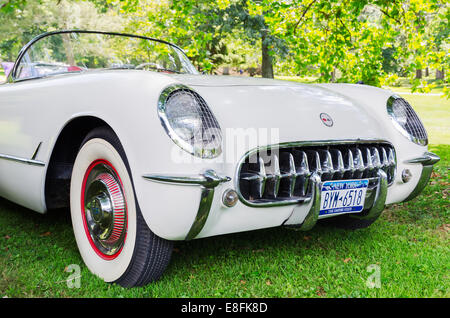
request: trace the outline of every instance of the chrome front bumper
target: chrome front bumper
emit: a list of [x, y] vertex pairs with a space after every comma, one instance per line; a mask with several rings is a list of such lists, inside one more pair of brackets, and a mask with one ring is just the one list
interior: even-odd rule
[[207, 170], [204, 174], [189, 176], [172, 176], [152, 174], [144, 175], [142, 178], [158, 182], [173, 183], [179, 184], [196, 185], [200, 186], [202, 190], [200, 202], [196, 217], [185, 239], [187, 240], [194, 239], [200, 232], [203, 228], [208, 218], [214, 196], [215, 189], [219, 184], [227, 182], [231, 180], [231, 178], [224, 176], [219, 176], [214, 170]]
[[[349, 214], [351, 217], [363, 219], [373, 219], [378, 217], [384, 209], [387, 195], [388, 185], [388, 179], [387, 174], [382, 170], [378, 170], [378, 176], [372, 179], [371, 181], [376, 181], [376, 185], [369, 189], [368, 190], [366, 196], [366, 201], [363, 212], [356, 214]], [[290, 220], [293, 216], [286, 220], [285, 225], [291, 228], [303, 231], [307, 231], [314, 227], [317, 222], [321, 217], [319, 216], [321, 200], [321, 189], [323, 183], [319, 175], [313, 175], [312, 180], [311, 178], [312, 183], [313, 199], [308, 213], [301, 224], [289, 224]], [[328, 216], [331, 217], [338, 216], [338, 214]]]
[[[200, 186], [202, 190], [200, 202], [195, 219], [185, 239], [188, 240], [196, 238], [202, 230], [209, 216], [214, 196], [215, 189], [218, 185], [228, 182], [232, 179], [226, 176], [221, 176], [212, 170], [207, 170], [203, 174], [187, 176], [172, 176], [156, 174], [152, 174], [144, 175], [143, 178], [151, 181], [167, 183], [194, 185]], [[365, 208], [363, 212], [356, 214], [349, 214], [351, 217], [363, 219], [371, 219], [376, 218], [381, 214], [385, 207], [388, 190], [388, 178], [386, 172], [380, 169], [377, 173], [377, 177], [371, 178], [376, 183], [372, 188], [367, 191]], [[314, 227], [319, 219], [322, 181], [319, 174], [315, 173], [311, 177], [311, 199], [301, 204], [307, 204], [308, 211], [305, 217], [297, 224], [288, 222], [292, 215], [282, 224], [303, 231], [307, 231]], [[436, 155], [427, 151], [423, 156], [408, 160], [404, 163], [415, 164], [422, 164], [423, 168], [418, 182], [411, 194], [404, 201], [410, 200], [417, 196], [424, 188], [429, 181], [433, 166], [441, 159]]]
[[426, 152], [420, 157], [405, 161], [405, 163], [416, 164], [422, 164], [422, 170], [421, 175], [417, 184], [413, 191], [411, 193], [404, 201], [408, 201], [411, 200], [421, 193], [427, 184], [431, 176], [434, 164], [440, 161], [440, 157], [435, 154], [430, 152]]

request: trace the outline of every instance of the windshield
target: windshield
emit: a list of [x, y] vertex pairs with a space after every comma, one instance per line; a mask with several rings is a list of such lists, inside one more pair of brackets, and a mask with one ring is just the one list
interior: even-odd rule
[[163, 41], [137, 36], [109, 33], [104, 33], [85, 31], [64, 31], [66, 32], [48, 34], [33, 42], [21, 52], [13, 77], [17, 80], [42, 77], [51, 75], [103, 69], [123, 69], [146, 70], [169, 73], [188, 74], [197, 74], [198, 72], [183, 52], [176, 46]]

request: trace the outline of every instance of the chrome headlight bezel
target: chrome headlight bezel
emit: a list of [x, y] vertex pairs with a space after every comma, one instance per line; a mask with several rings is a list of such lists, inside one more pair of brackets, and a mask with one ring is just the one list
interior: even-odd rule
[[[410, 104], [406, 100], [401, 97], [397, 95], [391, 95], [387, 101], [387, 112], [395, 128], [404, 136], [417, 145], [424, 146], [428, 145], [428, 136], [425, 128], [422, 122]], [[405, 117], [403, 119], [399, 119], [400, 115]]]
[[[182, 149], [194, 156], [204, 159], [212, 159], [218, 157], [222, 152], [222, 132], [219, 124], [206, 102], [199, 94], [192, 89], [184, 85], [176, 84], [165, 88], [160, 95], [157, 107], [158, 113], [161, 123], [171, 140]], [[171, 119], [166, 107], [171, 98], [175, 98], [177, 93], [180, 96], [186, 94], [190, 96], [191, 100], [196, 102], [197, 119], [201, 121], [201, 131], [197, 131], [193, 132], [193, 136], [197, 136], [200, 132], [202, 139], [201, 143], [197, 142], [188, 141], [181, 136], [174, 128], [171, 122]], [[210, 137], [213, 137], [214, 141], [209, 144], [205, 144], [203, 138], [205, 135], [205, 130]]]

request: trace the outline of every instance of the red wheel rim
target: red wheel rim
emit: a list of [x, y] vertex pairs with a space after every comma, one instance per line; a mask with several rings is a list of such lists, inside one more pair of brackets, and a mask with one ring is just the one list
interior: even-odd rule
[[121, 253], [126, 239], [128, 215], [127, 206], [122, 183], [119, 175], [113, 165], [109, 161], [102, 159], [93, 161], [86, 171], [83, 180], [81, 192], [81, 210], [84, 228], [88, 239], [91, 246], [98, 256], [106, 260], [110, 260], [114, 259]]

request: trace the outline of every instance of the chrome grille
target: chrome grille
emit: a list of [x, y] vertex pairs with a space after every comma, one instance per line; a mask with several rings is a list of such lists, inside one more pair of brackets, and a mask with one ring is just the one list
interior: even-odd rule
[[310, 177], [314, 174], [319, 175], [322, 181], [376, 178], [379, 169], [384, 170], [388, 177], [388, 184], [393, 183], [396, 165], [395, 151], [391, 144], [382, 142], [366, 143], [347, 143], [340, 143], [320, 145], [295, 143], [281, 144], [255, 150], [248, 153], [241, 161], [237, 174], [237, 189], [241, 199], [246, 203], [252, 205], [266, 205], [271, 203], [284, 204], [293, 204], [310, 199]]

